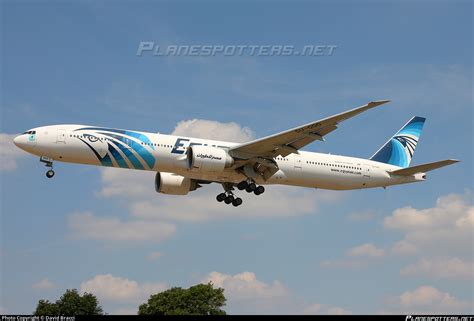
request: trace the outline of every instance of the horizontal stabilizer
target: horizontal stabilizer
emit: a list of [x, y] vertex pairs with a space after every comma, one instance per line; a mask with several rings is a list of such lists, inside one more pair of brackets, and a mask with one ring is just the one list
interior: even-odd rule
[[406, 168], [388, 172], [392, 175], [405, 176], [409, 176], [413, 175], [417, 173], [422, 173], [446, 166], [459, 162], [459, 160], [449, 159], [448, 160], [444, 160], [431, 163], [424, 164]]

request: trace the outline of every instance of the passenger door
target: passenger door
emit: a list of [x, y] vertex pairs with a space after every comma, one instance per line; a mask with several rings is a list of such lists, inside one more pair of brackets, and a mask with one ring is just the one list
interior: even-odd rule
[[301, 155], [297, 154], [293, 154], [294, 156], [294, 168], [295, 178], [299, 178], [298, 179], [302, 177], [302, 167], [303, 167]]
[[56, 142], [59, 143], [66, 143], [66, 130], [62, 129], [58, 129], [57, 132], [57, 138]]
[[370, 185], [370, 180], [371, 176], [370, 171], [370, 165], [366, 164], [363, 164], [362, 167], [363, 183], [363, 187], [366, 187]]

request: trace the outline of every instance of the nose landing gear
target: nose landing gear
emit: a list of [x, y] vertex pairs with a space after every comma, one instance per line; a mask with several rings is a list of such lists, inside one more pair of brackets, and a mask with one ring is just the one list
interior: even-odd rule
[[52, 178], [54, 176], [55, 172], [51, 169], [52, 170], [48, 170], [46, 173], [46, 175], [48, 178]]
[[39, 161], [45, 163], [45, 166], [51, 168], [46, 172], [46, 176], [47, 178], [51, 178], [53, 177], [55, 173], [53, 169], [53, 159], [46, 156], [41, 156]]

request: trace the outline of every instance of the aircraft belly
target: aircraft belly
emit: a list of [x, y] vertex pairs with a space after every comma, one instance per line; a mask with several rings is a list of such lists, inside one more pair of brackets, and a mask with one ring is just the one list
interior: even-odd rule
[[299, 182], [300, 185], [317, 188], [326, 189], [339, 190], [343, 190], [354, 189], [363, 187], [362, 184], [362, 180], [361, 176], [356, 174], [344, 172], [334, 172], [327, 168], [319, 168], [317, 169], [308, 169], [302, 177], [303, 182]]

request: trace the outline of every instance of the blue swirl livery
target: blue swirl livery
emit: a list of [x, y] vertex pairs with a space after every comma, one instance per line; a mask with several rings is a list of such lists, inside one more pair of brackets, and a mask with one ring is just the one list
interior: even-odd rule
[[[77, 138], [88, 146], [94, 153], [103, 166], [117, 166], [122, 168], [147, 169], [152, 169], [156, 161], [152, 153], [155, 148], [147, 136], [141, 133], [127, 130], [114, 129], [99, 127], [82, 127], [73, 131], [94, 131], [94, 135], [100, 135], [97, 137], [87, 133], [83, 133], [84, 138]], [[104, 155], [99, 154], [99, 150], [103, 150]]]
[[426, 118], [415, 116], [405, 125], [378, 150], [370, 159], [374, 161], [385, 163], [404, 168], [408, 167], [414, 154], [415, 149], [421, 135]]

